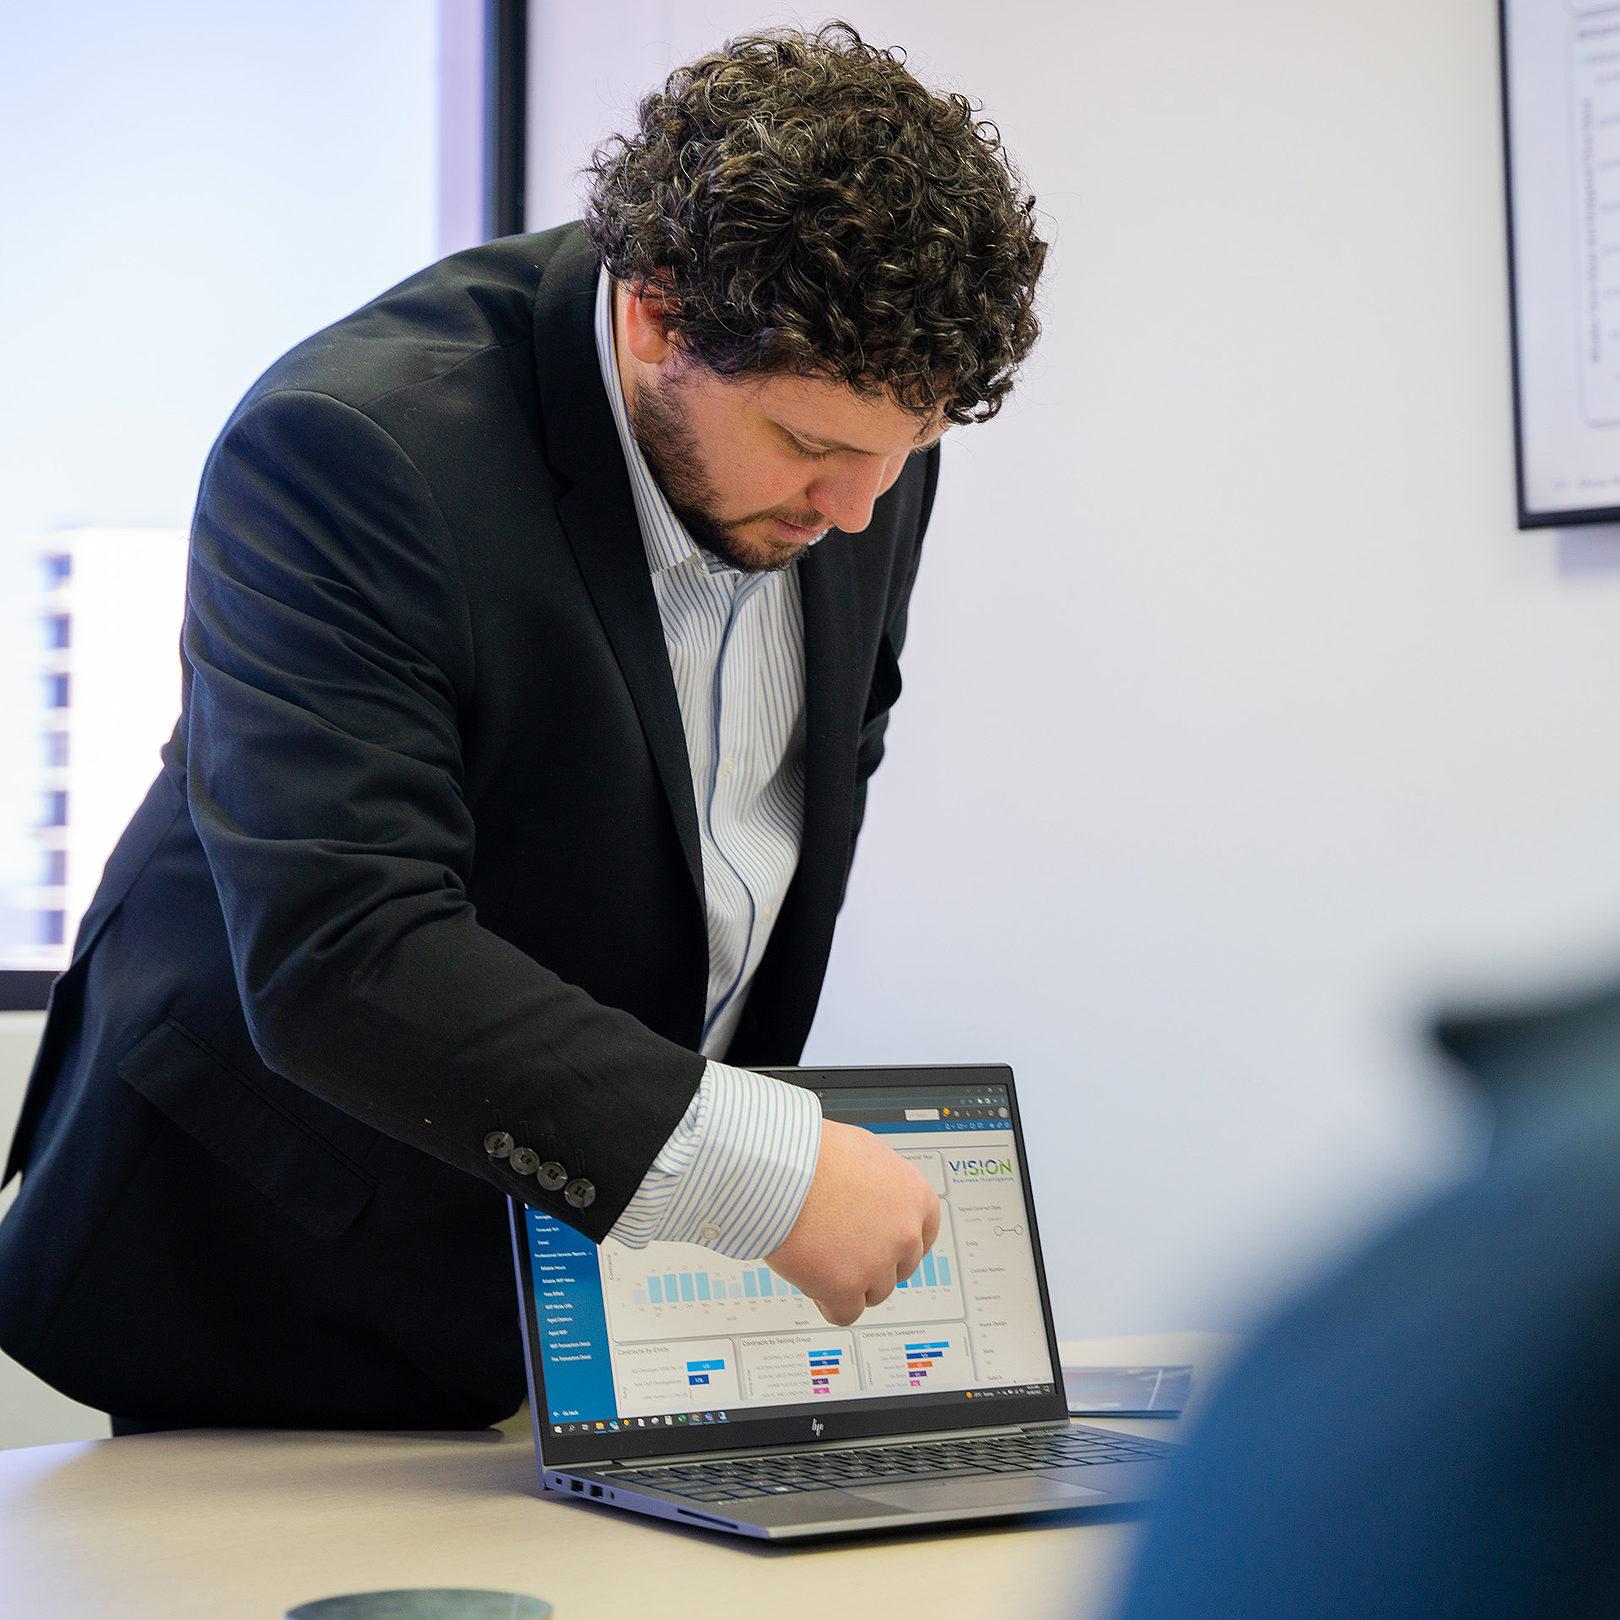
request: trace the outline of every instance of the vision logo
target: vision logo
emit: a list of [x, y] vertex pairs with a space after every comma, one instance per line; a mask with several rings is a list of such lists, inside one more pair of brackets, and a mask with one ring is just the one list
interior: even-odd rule
[[947, 1162], [952, 1175], [964, 1178], [1007, 1178], [1013, 1176], [1013, 1166], [1010, 1159], [980, 1158], [954, 1159]]

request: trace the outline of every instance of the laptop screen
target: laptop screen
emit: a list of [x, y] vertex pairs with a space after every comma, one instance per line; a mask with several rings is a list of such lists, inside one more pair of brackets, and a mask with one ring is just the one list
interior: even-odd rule
[[1063, 1416], [1010, 1071], [986, 1069], [776, 1071], [818, 1093], [825, 1117], [872, 1129], [919, 1167], [941, 1199], [937, 1241], [912, 1277], [846, 1329], [827, 1323], [811, 1301], [760, 1261], [732, 1261], [697, 1245], [655, 1242], [638, 1251], [608, 1240], [599, 1247], [544, 1213], [523, 1209], [528, 1329], [537, 1423], [546, 1456], [561, 1459], [743, 1445], [769, 1440], [991, 1425]]

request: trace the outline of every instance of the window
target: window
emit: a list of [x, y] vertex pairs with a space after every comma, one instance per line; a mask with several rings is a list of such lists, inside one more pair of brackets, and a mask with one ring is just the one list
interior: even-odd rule
[[[280, 0], [273, 6], [204, 5], [197, 0], [144, 0], [140, 6], [60, 0], [9, 14], [0, 66], [0, 149], [29, 156], [11, 169], [0, 293], [8, 307], [32, 312], [11, 331], [0, 403], [0, 760], [0, 970], [59, 971], [111, 847], [149, 786], [178, 709], [187, 521], [206, 453], [237, 398], [282, 351], [439, 256], [479, 239], [482, 4], [477, 0]], [[0, 1005], [43, 1005], [15, 998], [9, 976], [0, 988]]]

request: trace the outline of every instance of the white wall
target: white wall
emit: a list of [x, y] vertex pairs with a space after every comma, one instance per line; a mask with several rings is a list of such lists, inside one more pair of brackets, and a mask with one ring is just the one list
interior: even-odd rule
[[[965, 0], [866, 0], [848, 13], [873, 41], [906, 43], [920, 75], [979, 97], [1025, 167], [1056, 242], [1043, 305], [1048, 333], [1016, 402], [995, 425], [953, 433], [905, 662], [906, 679], [810, 1055], [816, 1062], [1009, 1058], [1022, 1081], [1061, 1330], [1089, 1334], [1238, 1321], [1276, 1282], [1403, 1196], [1469, 1162], [1479, 1123], [1410, 1035], [1437, 992], [1552, 979], [1620, 944], [1620, 538], [1515, 532], [1494, 11], [1488, 0], [1367, 0], [1349, 7], [1262, 0], [973, 4]], [[572, 170], [662, 70], [745, 25], [792, 15], [736, 3], [623, 3], [599, 11], [536, 0], [532, 224], [574, 213]]]

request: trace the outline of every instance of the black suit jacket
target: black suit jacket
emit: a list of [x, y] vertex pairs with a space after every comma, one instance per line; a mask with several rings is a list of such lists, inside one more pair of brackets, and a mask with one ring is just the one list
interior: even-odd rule
[[[59, 1388], [87, 1403], [154, 1422], [481, 1424], [516, 1409], [523, 1392], [501, 1194], [510, 1192], [601, 1239], [693, 1096], [708, 968], [698, 827], [682, 727], [631, 493], [593, 347], [594, 260], [578, 226], [490, 244], [434, 266], [290, 352], [244, 398], [209, 457], [193, 525], [180, 718], [159, 778], [110, 861], [54, 1000], [8, 1169], [26, 1173], [0, 1237], [0, 1344]], [[908, 467], [861, 536], [830, 535], [800, 562], [807, 662], [805, 819], [800, 863], [728, 1057], [739, 1063], [794, 1062], [810, 1026], [898, 671], [906, 608], [938, 471], [933, 454]], [[505, 1130], [595, 1185], [595, 1202], [579, 1211], [484, 1153], [490, 1131]]]
[[1571, 1620], [1620, 1614], [1620, 992], [1542, 1014], [1448, 1025], [1444, 1038], [1503, 1107], [1497, 1150], [1484, 1174], [1409, 1218], [1286, 1312], [1239, 1363], [1196, 1434], [1157, 1513], [1121, 1620]]

